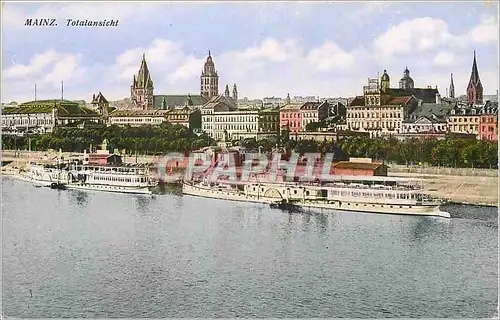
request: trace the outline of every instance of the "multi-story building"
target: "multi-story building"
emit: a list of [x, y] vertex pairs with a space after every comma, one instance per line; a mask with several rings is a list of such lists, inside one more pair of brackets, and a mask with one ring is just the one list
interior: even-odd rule
[[131, 86], [131, 99], [134, 109], [147, 110], [153, 109], [153, 96], [154, 88], [150, 73], [145, 59], [145, 55], [143, 53], [143, 58], [141, 64], [137, 77], [134, 74], [133, 82]]
[[325, 101], [323, 102], [307, 102], [303, 104], [300, 108], [301, 116], [301, 129], [306, 130], [307, 125], [310, 123], [315, 123], [320, 122], [330, 116], [330, 104]]
[[37, 108], [25, 107], [17, 107], [7, 106], [2, 109], [1, 125], [3, 134], [41, 133], [45, 133], [52, 132], [56, 124], [56, 117], [55, 108], [47, 106], [41, 106]]
[[448, 131], [447, 116], [450, 112], [450, 110], [456, 106], [456, 103], [453, 103], [445, 101], [435, 101], [438, 103], [425, 103], [419, 102], [419, 104], [407, 118], [403, 121], [401, 133], [423, 134], [424, 133], [445, 133]]
[[110, 113], [108, 123], [110, 125], [119, 125], [123, 126], [128, 125], [136, 127], [140, 126], [149, 125], [155, 126], [167, 122], [174, 124], [179, 124], [191, 129], [199, 129], [201, 126], [201, 114], [200, 110], [191, 106], [187, 106], [180, 108], [145, 110], [116, 110]]
[[457, 106], [451, 109], [447, 119], [448, 129], [449, 132], [454, 133], [473, 134], [477, 135], [479, 131], [480, 116], [480, 112], [481, 108], [476, 107], [472, 105], [473, 106], [461, 107]]
[[79, 106], [76, 102], [65, 100], [38, 100], [19, 104], [18, 106], [12, 107], [4, 107], [2, 111], [2, 131], [5, 133], [15, 134], [34, 133], [44, 133], [51, 132], [57, 126], [63, 127], [66, 126], [83, 126], [102, 122], [101, 115], [89, 108]]
[[116, 110], [110, 113], [108, 120], [109, 125], [118, 125], [123, 126], [127, 125], [135, 127], [147, 125], [160, 125], [166, 121], [165, 115], [170, 110]]
[[291, 133], [295, 133], [303, 130], [302, 123], [302, 114], [301, 109], [302, 103], [290, 103], [280, 108], [280, 132], [287, 131]]
[[238, 140], [250, 138], [258, 139], [267, 137], [271, 135], [275, 135], [279, 133], [279, 108], [260, 109], [254, 108], [237, 108], [233, 99], [223, 96], [219, 96], [213, 98], [201, 108], [202, 126], [202, 130], [215, 140], [221, 141]]
[[166, 121], [175, 124], [179, 124], [184, 126], [189, 129], [194, 130], [201, 129], [201, 113], [200, 109], [192, 106], [186, 106], [182, 108], [169, 109], [165, 116]]
[[272, 134], [277, 135], [280, 131], [280, 111], [278, 106], [273, 108], [268, 108], [259, 110], [259, 134]]
[[[356, 97], [347, 108], [346, 129], [350, 131], [369, 132], [372, 137], [376, 136], [399, 133], [402, 129], [402, 123], [415, 108], [418, 104], [417, 99], [412, 95], [394, 97], [382, 90], [377, 79], [368, 79], [368, 86], [364, 86], [364, 95]], [[388, 76], [384, 73], [381, 83], [386, 90], [388, 87]]]
[[[399, 82], [399, 88], [391, 88], [389, 75], [386, 69], [380, 79], [368, 79], [368, 85], [363, 87], [363, 96], [357, 96], [350, 102], [347, 111], [346, 124], [342, 125], [340, 129], [351, 130], [362, 132], [370, 132], [370, 136], [390, 135], [401, 133], [405, 130], [420, 130], [429, 127], [428, 120], [433, 122], [432, 117], [422, 116], [425, 118], [418, 117], [414, 119], [410, 117], [418, 107], [427, 104], [440, 105], [442, 100], [438, 90], [430, 87], [424, 88], [416, 88], [413, 80], [410, 76], [409, 68], [405, 68], [403, 76]], [[440, 129], [445, 124], [440, 120], [436, 120], [435, 127]], [[403, 129], [403, 122], [405, 125]]]
[[481, 111], [479, 129], [478, 139], [494, 141], [498, 141], [498, 102], [492, 102], [488, 101], [485, 106]]

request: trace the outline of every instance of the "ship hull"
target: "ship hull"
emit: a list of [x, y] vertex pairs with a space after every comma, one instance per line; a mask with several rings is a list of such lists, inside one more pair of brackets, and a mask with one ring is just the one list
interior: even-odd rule
[[80, 190], [92, 191], [109, 192], [116, 193], [137, 194], [141, 194], [150, 195], [153, 193], [147, 187], [139, 188], [129, 187], [125, 187], [109, 185], [100, 185], [78, 184], [67, 184], [66, 187], [67, 189]]
[[[354, 201], [350, 198], [348, 201], [332, 200], [319, 200], [315, 201], [311, 200], [297, 201], [291, 202], [295, 205], [307, 211], [321, 212], [336, 211], [340, 210], [343, 211], [368, 213], [406, 215], [425, 216], [432, 216], [450, 218], [450, 214], [439, 209], [439, 205], [411, 205], [384, 203], [371, 203], [360, 201]], [[193, 196], [217, 199], [246, 202], [265, 203], [275, 203], [279, 200], [275, 198], [257, 197], [224, 190], [217, 188], [201, 187], [184, 183], [183, 186], [183, 194]]]

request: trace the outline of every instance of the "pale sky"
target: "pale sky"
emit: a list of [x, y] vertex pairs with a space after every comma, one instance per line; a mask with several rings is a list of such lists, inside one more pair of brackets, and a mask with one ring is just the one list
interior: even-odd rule
[[[240, 97], [250, 98], [298, 96], [344, 97], [360, 95], [368, 77], [375, 77], [385, 69], [389, 72], [392, 87], [397, 87], [405, 66], [409, 68], [417, 87], [437, 86], [444, 97], [450, 80], [450, 73], [454, 74], [456, 95], [464, 94], [469, 79], [474, 48], [485, 94], [495, 94], [498, 87], [498, 9], [497, 3], [473, 2], [378, 3], [374, 2], [300, 3], [231, 2], [208, 3], [5, 3], [2, 14], [2, 102], [33, 100], [33, 86], [37, 83], [37, 99], [60, 98], [62, 80], [65, 85], [65, 99], [91, 100], [92, 94], [101, 91], [109, 101], [129, 97], [133, 75], [138, 71], [144, 51], [151, 72], [156, 94], [199, 94], [199, 78], [207, 53], [211, 50], [219, 77], [219, 92], [223, 93], [225, 85], [237, 83]], [[66, 27], [66, 19], [119, 19], [119, 27]], [[57, 18], [58, 27], [24, 27], [26, 18]]]

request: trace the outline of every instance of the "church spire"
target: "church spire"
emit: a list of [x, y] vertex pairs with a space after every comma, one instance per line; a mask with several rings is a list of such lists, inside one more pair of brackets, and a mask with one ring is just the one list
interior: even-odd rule
[[227, 84], [225, 88], [225, 92], [224, 94], [226, 98], [229, 98], [230, 97], [230, 93], [228, 85]]
[[232, 97], [235, 102], [239, 101], [238, 100], [238, 93], [236, 83], [234, 83], [233, 86]]
[[451, 73], [451, 79], [449, 89], [449, 98], [455, 98], [455, 91], [453, 77], [453, 73]]
[[467, 89], [468, 103], [481, 104], [483, 101], [483, 88], [480, 79], [477, 64], [476, 57], [476, 53], [474, 49], [473, 62], [471, 74]]
[[145, 53], [143, 53], [143, 57], [142, 59], [140, 68], [137, 79], [137, 87], [142, 88], [151, 88], [154, 86], [153, 85], [150, 74], [145, 57]]

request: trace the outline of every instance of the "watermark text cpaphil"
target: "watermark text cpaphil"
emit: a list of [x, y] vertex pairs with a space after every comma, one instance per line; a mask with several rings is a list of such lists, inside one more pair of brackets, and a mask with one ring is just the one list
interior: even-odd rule
[[[63, 25], [67, 27], [117, 27], [119, 24], [119, 20], [117, 19], [90, 20], [86, 19], [64, 19]], [[27, 18], [23, 26], [32, 27], [57, 27], [59, 24], [57, 19], [53, 18]]]

